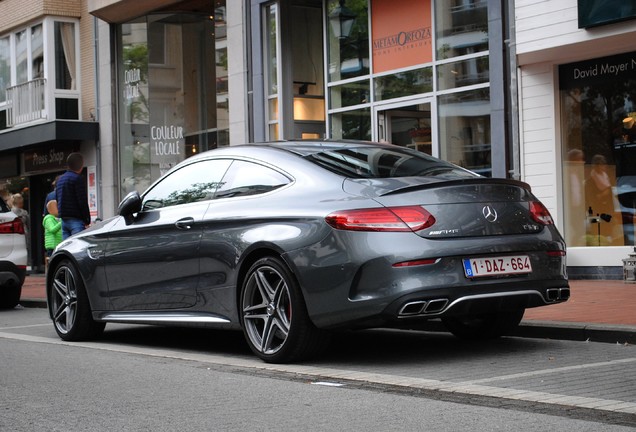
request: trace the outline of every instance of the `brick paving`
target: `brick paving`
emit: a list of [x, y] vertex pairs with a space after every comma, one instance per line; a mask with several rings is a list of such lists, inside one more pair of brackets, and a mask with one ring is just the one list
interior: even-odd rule
[[613, 280], [577, 280], [570, 281], [571, 291], [571, 297], [568, 302], [552, 306], [529, 309], [524, 316], [524, 320], [537, 320], [565, 322], [624, 325], [636, 325], [636, 284]]

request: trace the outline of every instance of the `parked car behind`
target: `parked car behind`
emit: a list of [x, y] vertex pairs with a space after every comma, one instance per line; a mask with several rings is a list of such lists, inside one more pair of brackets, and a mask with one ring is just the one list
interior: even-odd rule
[[313, 356], [326, 345], [330, 329], [417, 325], [421, 321], [440, 317], [450, 331], [461, 338], [492, 338], [505, 334], [519, 324], [525, 309], [567, 301], [569, 294], [565, 263], [565, 245], [547, 209], [532, 193], [528, 185], [519, 181], [487, 178], [419, 152], [394, 145], [359, 142], [296, 142], [226, 147], [206, 152], [183, 161], [141, 195], [134, 191], [121, 202], [118, 215], [62, 242], [51, 258], [47, 281], [48, 304], [56, 332], [64, 340], [89, 339], [102, 333], [106, 322], [193, 325], [241, 329], [254, 353], [267, 362], [288, 362]]
[[14, 213], [9, 208], [3, 199], [0, 198], [0, 309], [14, 308], [19, 303], [22, 287], [25, 279], [27, 262], [27, 252], [24, 226], [21, 219]]

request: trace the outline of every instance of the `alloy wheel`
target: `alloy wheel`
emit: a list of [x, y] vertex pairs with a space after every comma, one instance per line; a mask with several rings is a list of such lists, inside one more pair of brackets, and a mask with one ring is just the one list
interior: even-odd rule
[[63, 265], [57, 268], [53, 279], [52, 304], [53, 320], [58, 331], [62, 334], [66, 334], [73, 329], [76, 320], [78, 303], [77, 288], [75, 277], [68, 266]]
[[283, 347], [289, 335], [292, 319], [292, 311], [288, 284], [284, 276], [277, 270], [270, 266], [259, 266], [251, 272], [245, 286], [242, 303], [243, 319], [246, 332], [252, 345], [260, 352], [267, 355], [275, 354]]

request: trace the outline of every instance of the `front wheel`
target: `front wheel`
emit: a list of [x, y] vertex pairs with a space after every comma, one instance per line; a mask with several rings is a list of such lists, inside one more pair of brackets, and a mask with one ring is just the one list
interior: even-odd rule
[[508, 334], [518, 326], [524, 314], [525, 308], [512, 311], [503, 311], [487, 314], [463, 316], [455, 316], [442, 318], [442, 322], [451, 333], [457, 337], [468, 340], [491, 339], [499, 337]]
[[74, 265], [69, 260], [63, 260], [52, 269], [54, 273], [50, 287], [49, 304], [49, 309], [54, 322], [55, 329], [59, 337], [64, 340], [71, 341], [87, 340], [92, 339], [100, 335], [104, 329], [106, 323], [93, 321], [92, 312], [82, 279]]
[[315, 327], [309, 318], [303, 297], [296, 279], [286, 265], [279, 258], [267, 257], [258, 260], [249, 269], [241, 289], [241, 322], [247, 342], [254, 353], [264, 361], [274, 363], [297, 361], [316, 354], [326, 346], [328, 339], [327, 333]]

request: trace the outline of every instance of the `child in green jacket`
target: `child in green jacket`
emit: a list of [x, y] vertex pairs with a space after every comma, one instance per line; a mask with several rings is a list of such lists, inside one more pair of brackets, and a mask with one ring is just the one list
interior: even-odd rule
[[44, 243], [47, 257], [50, 257], [56, 247], [62, 240], [62, 227], [61, 220], [57, 217], [58, 215], [57, 200], [52, 200], [47, 203], [47, 209], [48, 213], [44, 218], [42, 223], [44, 228]]

